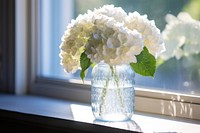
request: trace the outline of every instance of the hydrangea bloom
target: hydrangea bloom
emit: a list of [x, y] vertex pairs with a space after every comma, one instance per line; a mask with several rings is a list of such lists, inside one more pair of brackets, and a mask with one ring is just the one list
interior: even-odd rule
[[141, 16], [138, 12], [132, 12], [134, 13], [129, 13], [129, 14], [125, 20], [125, 25], [131, 30], [136, 30], [140, 33], [141, 33], [144, 40], [144, 44], [148, 49], [150, 53], [157, 57], [160, 54], [165, 51], [165, 47], [162, 39], [160, 35], [160, 30], [155, 26], [155, 22], [153, 20], [149, 21], [147, 18], [147, 15], [145, 15]]
[[164, 50], [164, 45], [160, 36], [160, 31], [156, 27], [153, 21], [149, 21], [146, 16], [140, 16], [140, 14], [136, 12], [127, 14], [122, 8], [111, 5], [106, 5], [101, 8], [97, 9], [96, 8], [93, 12], [88, 10], [87, 14], [80, 15], [68, 25], [67, 29], [64, 34], [62, 38], [62, 42], [60, 46], [61, 51], [60, 54], [61, 60], [61, 64], [67, 72], [74, 72], [80, 68], [80, 56], [84, 51], [87, 56], [91, 62], [98, 63], [102, 61], [110, 65], [117, 65], [124, 64], [137, 63], [137, 59], [136, 56], [140, 54], [143, 50], [144, 46], [148, 49], [150, 53], [154, 55], [155, 57], [159, 54]]
[[89, 14], [79, 15], [76, 20], [72, 20], [71, 24], [68, 25], [67, 29], [62, 37], [62, 42], [60, 46], [61, 51], [60, 53], [61, 61], [61, 65], [63, 65], [65, 71], [70, 72], [75, 72], [79, 67], [80, 69], [80, 56], [83, 52], [85, 48], [85, 44], [86, 44], [91, 33], [92, 31], [93, 33], [93, 24], [91, 20], [92, 14], [93, 13], [87, 13]]
[[192, 19], [192, 18], [188, 13], [182, 12], [180, 13], [179, 13], [177, 17], [174, 16], [170, 14], [166, 15], [166, 18], [167, 24], [163, 32], [162, 33], [164, 41], [165, 42], [167, 51], [162, 54], [161, 57], [162, 58], [166, 60], [170, 58], [175, 56], [178, 60], [179, 59], [183, 56], [187, 56], [191, 54], [196, 54], [200, 52], [200, 48], [199, 43], [200, 45], [200, 39], [199, 35], [200, 31], [200, 22], [196, 20]]
[[143, 40], [141, 34], [136, 31], [136, 30], [132, 31], [126, 28], [123, 24], [118, 22], [113, 18], [102, 15], [96, 18], [95, 19], [95, 31], [88, 41], [86, 45], [86, 53], [91, 60], [93, 62], [98, 63], [103, 60], [104, 62], [109, 64], [110, 65], [128, 64], [128, 63], [132, 62], [137, 63], [135, 55], [138, 55], [143, 49]]
[[101, 8], [97, 9], [94, 10], [94, 14], [98, 16], [100, 15], [102, 16], [106, 16], [114, 19], [118, 22], [123, 22], [126, 17], [127, 17], [127, 13], [120, 7], [114, 7], [114, 5], [106, 5]]

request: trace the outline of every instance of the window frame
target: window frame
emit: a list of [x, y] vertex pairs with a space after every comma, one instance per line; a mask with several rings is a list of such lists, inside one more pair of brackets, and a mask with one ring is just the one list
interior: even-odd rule
[[15, 0], [1, 0], [0, 3], [0, 30], [1, 28], [0, 37], [0, 92], [7, 93], [15, 93], [14, 86], [15, 88]]
[[[30, 53], [28, 57], [28, 64], [27, 62], [28, 72], [29, 76], [28, 81], [29, 94], [34, 95], [46, 96], [51, 97], [64, 99], [73, 101], [77, 101], [85, 103], [90, 103], [90, 84], [83, 84], [79, 82], [73, 83], [74, 82], [69, 82], [65, 80], [61, 80], [53, 78], [38, 77], [39, 71], [37, 68], [39, 68], [38, 63], [37, 65], [38, 60], [38, 56], [37, 52], [39, 40], [38, 29], [39, 23], [39, 16], [38, 18], [39, 11], [38, 4], [39, 4], [38, 0], [30, 0], [25, 8], [29, 9], [28, 14], [27, 21], [29, 25], [26, 27], [30, 27], [27, 29], [29, 32], [28, 37], [30, 45], [28, 49], [28, 53]], [[169, 115], [175, 117], [180, 117], [200, 120], [200, 112], [198, 111], [200, 107], [200, 96], [196, 96], [188, 95], [177, 93], [167, 92], [165, 91], [151, 90], [137, 86], [135, 86], [135, 111], [165, 115]]]

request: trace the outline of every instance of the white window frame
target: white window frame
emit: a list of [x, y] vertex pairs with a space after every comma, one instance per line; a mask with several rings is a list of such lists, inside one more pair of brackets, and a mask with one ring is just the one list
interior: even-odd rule
[[[28, 57], [26, 65], [27, 65], [28, 77], [27, 75], [28, 85], [28, 90], [29, 94], [34, 95], [47, 96], [56, 98], [60, 98], [68, 100], [77, 101], [85, 103], [90, 103], [90, 84], [82, 84], [82, 82], [68, 82], [64, 80], [60, 80], [51, 78], [38, 77], [38, 56], [37, 52], [38, 46], [39, 40], [38, 42], [39, 37], [38, 32], [38, 22], [39, 22], [38, 18], [39, 11], [38, 4], [39, 4], [38, 0], [32, 0], [28, 1], [24, 0], [28, 4], [25, 4], [23, 8], [28, 11], [28, 15], [23, 15], [28, 18], [26, 18], [27, 26], [28, 40], [26, 42], [31, 45], [28, 45], [28, 50], [26, 53]], [[200, 120], [200, 96], [187, 95], [183, 94], [161, 91], [147, 89], [136, 86], [135, 89], [135, 111], [151, 113], [166, 115], [169, 115], [175, 117], [180, 117]]]

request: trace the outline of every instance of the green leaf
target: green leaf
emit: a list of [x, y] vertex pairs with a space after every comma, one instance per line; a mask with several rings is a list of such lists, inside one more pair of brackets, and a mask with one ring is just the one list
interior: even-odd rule
[[84, 79], [87, 73], [87, 70], [91, 64], [92, 64], [90, 60], [85, 53], [86, 52], [83, 52], [80, 57], [80, 61], [81, 69], [80, 76], [84, 83]]
[[135, 72], [141, 75], [146, 76], [150, 76], [154, 77], [154, 75], [156, 68], [156, 61], [155, 57], [151, 54], [149, 52], [145, 46], [143, 50], [139, 55], [136, 56], [137, 59], [137, 63], [130, 63], [131, 66]]

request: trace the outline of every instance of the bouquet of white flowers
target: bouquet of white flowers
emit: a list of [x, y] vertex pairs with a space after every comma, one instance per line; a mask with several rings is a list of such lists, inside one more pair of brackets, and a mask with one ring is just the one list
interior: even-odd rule
[[165, 50], [164, 44], [161, 36], [160, 31], [155, 25], [153, 20], [149, 21], [146, 15], [141, 16], [138, 12], [129, 13], [127, 14], [122, 8], [111, 5], [106, 5], [98, 9], [94, 9], [94, 11], [89, 10], [86, 14], [80, 15], [68, 25], [66, 30], [62, 38], [62, 42], [60, 48], [61, 65], [63, 65], [65, 71], [70, 72], [75, 72], [79, 69], [81, 69], [80, 77], [84, 79], [87, 70], [91, 65], [96, 64], [103, 61], [111, 66], [125, 64], [130, 64], [135, 72], [145, 76], [154, 76], [155, 71], [156, 67], [156, 57]]

